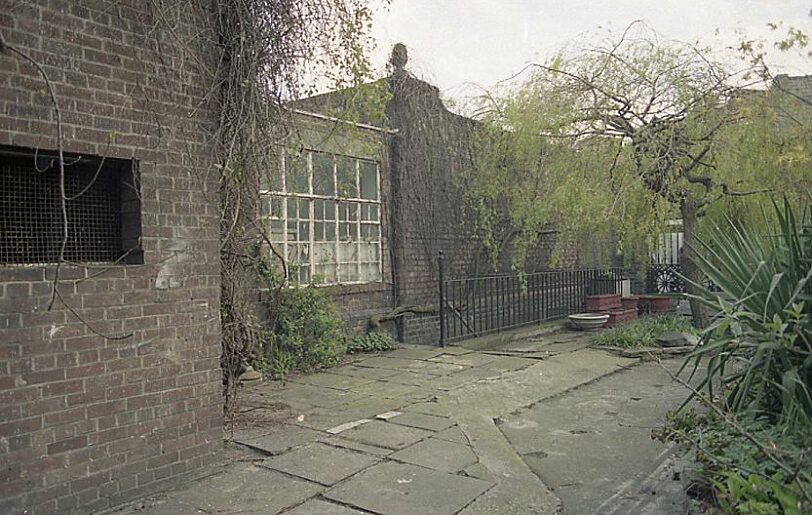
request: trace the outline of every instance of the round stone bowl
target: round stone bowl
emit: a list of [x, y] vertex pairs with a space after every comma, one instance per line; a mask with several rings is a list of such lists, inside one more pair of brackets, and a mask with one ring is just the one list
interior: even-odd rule
[[577, 329], [584, 330], [594, 330], [600, 328], [605, 325], [609, 318], [609, 314], [589, 313], [580, 313], [567, 316], [571, 324], [571, 325]]

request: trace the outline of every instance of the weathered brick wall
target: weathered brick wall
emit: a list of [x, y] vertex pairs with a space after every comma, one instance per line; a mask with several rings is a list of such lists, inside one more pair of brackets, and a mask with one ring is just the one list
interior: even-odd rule
[[[395, 304], [400, 305], [436, 305], [438, 301], [438, 253], [442, 250], [445, 257], [446, 277], [471, 277], [511, 271], [511, 250], [509, 244], [505, 246], [495, 270], [490, 257], [476, 233], [476, 214], [465, 206], [465, 171], [472, 166], [471, 156], [475, 149], [478, 127], [477, 122], [450, 112], [443, 105], [436, 87], [411, 76], [403, 70], [396, 70], [389, 79], [392, 97], [387, 108], [388, 120], [397, 131], [390, 144], [391, 190], [390, 198], [392, 223], [389, 229], [393, 258]], [[405, 316], [401, 321], [400, 336], [405, 342], [436, 344], [440, 332], [437, 315]], [[526, 266], [527, 270], [541, 270], [548, 266], [552, 245], [546, 242], [529, 252]]]
[[804, 99], [808, 102], [812, 101], [812, 75], [798, 76], [789, 76], [785, 74], [775, 76], [775, 84], [778, 90], [790, 93]]
[[[0, 266], [0, 513], [87, 513], [143, 495], [211, 461], [222, 444], [222, 400], [221, 396], [217, 185], [203, 136], [213, 120], [203, 101], [209, 80], [195, 76], [195, 66], [216, 59], [216, 51], [198, 36], [206, 36], [211, 14], [191, 3], [178, 12], [169, 6], [162, 16], [176, 16], [173, 34], [163, 29], [147, 1], [1, 0], [0, 29], [7, 41], [43, 64], [55, 88], [65, 124], [65, 151], [139, 160], [141, 179], [143, 265], [63, 266], [60, 292], [86, 323], [81, 321], [60, 303], [47, 311], [54, 265]], [[0, 54], [0, 144], [55, 150], [56, 146], [54, 117], [44, 85], [34, 67], [9, 54]], [[132, 334], [120, 341], [97, 335]], [[177, 42], [180, 38], [189, 46], [182, 52]]]

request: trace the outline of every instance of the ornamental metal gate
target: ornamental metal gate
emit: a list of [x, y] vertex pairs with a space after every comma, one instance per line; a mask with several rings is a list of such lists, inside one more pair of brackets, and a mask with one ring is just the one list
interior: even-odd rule
[[[656, 248], [652, 253], [646, 280], [646, 290], [651, 293], [685, 293], [685, 283], [679, 275], [682, 271], [682, 250], [684, 242], [684, 236], [682, 231], [675, 231], [661, 234], [658, 240]], [[673, 225], [681, 225], [681, 222], [672, 222]]]

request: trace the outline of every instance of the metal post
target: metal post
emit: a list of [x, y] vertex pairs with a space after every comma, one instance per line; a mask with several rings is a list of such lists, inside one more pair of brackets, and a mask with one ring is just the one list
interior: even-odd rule
[[443, 250], [439, 251], [438, 263], [439, 271], [439, 313], [440, 331], [439, 342], [441, 347], [445, 347], [445, 301], [444, 267], [445, 269]]

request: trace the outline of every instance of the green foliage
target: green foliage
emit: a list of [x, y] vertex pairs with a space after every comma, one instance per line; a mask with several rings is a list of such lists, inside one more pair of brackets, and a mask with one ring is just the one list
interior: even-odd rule
[[717, 107], [730, 95], [724, 80], [730, 73], [691, 45], [658, 41], [657, 35], [640, 23], [631, 25], [621, 37], [596, 43], [589, 41], [573, 54], [562, 53], [546, 64], [534, 66], [521, 86], [499, 97], [487, 97], [481, 114], [487, 133], [476, 152], [477, 165], [469, 196], [480, 213], [479, 223], [487, 236], [498, 211], [507, 209], [512, 225], [520, 234], [518, 261], [544, 230], [554, 227], [560, 234], [559, 243], [565, 245], [615, 241], [616, 250], [629, 259], [641, 262], [648, 256], [648, 246], [664, 228], [667, 219], [676, 218], [681, 198], [688, 194], [699, 197], [712, 193], [688, 179], [688, 171], [714, 173], [715, 136], [719, 128], [733, 122], [736, 114]]
[[256, 366], [262, 374], [281, 379], [292, 370], [309, 371], [336, 365], [344, 350], [345, 335], [343, 324], [333, 304], [324, 290], [313, 285], [286, 284], [278, 271], [265, 258], [258, 262], [258, 275], [268, 289], [265, 301], [270, 320], [261, 333], [262, 350]]
[[812, 461], [809, 456], [809, 433], [788, 433], [764, 418], [743, 417], [735, 421], [738, 428], [712, 410], [699, 415], [694, 409], [668, 413], [666, 428], [653, 431], [653, 438], [665, 442], [672, 441], [684, 446], [693, 446], [696, 450], [695, 458], [700, 467], [698, 471], [702, 480], [712, 487], [716, 503], [723, 513], [784, 514], [808, 513], [811, 506], [809, 496], [812, 491]]
[[398, 346], [390, 333], [383, 331], [374, 331], [366, 334], [356, 336], [348, 341], [347, 346], [347, 353], [351, 354], [358, 353], [381, 351], [392, 350]]
[[693, 332], [690, 322], [685, 316], [671, 315], [647, 315], [628, 323], [602, 331], [592, 338], [593, 345], [602, 346], [609, 346], [626, 348], [645, 347], [655, 346], [655, 338], [669, 331], [682, 332]]
[[[745, 475], [731, 470], [723, 471], [724, 480], [714, 482], [717, 501], [722, 512], [746, 515], [778, 515], [782, 514], [791, 515], [800, 515], [812, 507], [805, 503], [800, 486], [794, 483], [788, 483], [780, 472], [771, 477], [765, 477], [754, 474]], [[808, 473], [804, 473], [801, 481], [805, 483], [807, 488], [812, 485], [811, 478]]]
[[719, 313], [703, 335], [704, 343], [689, 358], [696, 372], [706, 362], [700, 384], [712, 394], [716, 383], [726, 389], [726, 405], [732, 412], [745, 412], [767, 417], [790, 428], [812, 427], [812, 204], [799, 211], [785, 200], [783, 205], [774, 205], [774, 219], [765, 220], [766, 230], [759, 230], [729, 222], [726, 226], [713, 228], [699, 250], [698, 265], [716, 287], [711, 291], [701, 287], [700, 300]]
[[746, 84], [741, 83], [745, 74], [713, 61], [708, 50], [660, 38], [640, 23], [634, 23], [620, 36], [604, 41], [585, 41], [573, 52], [564, 51], [547, 63], [531, 66], [523, 81], [502, 95], [486, 97], [479, 112], [486, 132], [475, 146], [476, 165], [467, 195], [478, 214], [479, 226], [493, 255], [499, 251], [498, 238], [493, 238], [496, 223], [507, 218], [519, 236], [514, 265], [520, 266], [528, 251], [545, 231], [557, 230], [558, 252], [573, 244], [592, 250], [597, 242], [615, 246], [601, 250], [606, 254], [616, 251], [630, 263], [646, 263], [650, 247], [669, 219], [679, 218], [681, 208], [708, 215], [700, 220], [720, 220], [733, 213], [738, 219], [750, 218], [759, 211], [741, 200], [752, 193], [770, 190], [795, 195], [799, 189], [812, 187], [812, 177], [808, 172], [812, 107], [775, 88], [764, 92], [768, 85], [758, 73], [751, 73]]

